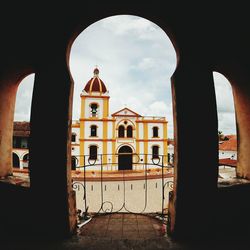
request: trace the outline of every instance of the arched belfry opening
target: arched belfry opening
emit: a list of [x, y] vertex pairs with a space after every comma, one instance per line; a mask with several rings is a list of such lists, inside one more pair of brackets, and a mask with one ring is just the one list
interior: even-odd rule
[[217, 72], [213, 72], [214, 81], [216, 98], [216, 102], [218, 117], [218, 166], [219, 177], [218, 179], [219, 183], [224, 181], [228, 181], [232, 178], [235, 178], [237, 175], [237, 160], [238, 156], [237, 143], [237, 132], [236, 123], [234, 98], [231, 84], [225, 76]]
[[[169, 195], [170, 201], [167, 211], [169, 219], [167, 226], [169, 235], [179, 240], [188, 239], [196, 243], [204, 237], [211, 239], [223, 240], [223, 244], [233, 241], [249, 245], [250, 225], [249, 217], [250, 205], [249, 201], [250, 155], [250, 89], [249, 60], [250, 56], [248, 28], [249, 22], [248, 8], [240, 3], [223, 5], [223, 11], [208, 2], [194, 8], [190, 3], [180, 11], [180, 5], [174, 1], [166, 3], [130, 3], [115, 4], [106, 0], [103, 5], [90, 0], [84, 5], [71, 2], [60, 6], [60, 14], [53, 8], [21, 5], [2, 6], [2, 12], [12, 14], [12, 22], [6, 21], [5, 16], [1, 15], [1, 38], [0, 103], [0, 195], [1, 199], [0, 214], [0, 230], [1, 240], [7, 235], [12, 243], [17, 237], [33, 239], [34, 235], [39, 237], [66, 238], [76, 230], [76, 218], [75, 193], [72, 189], [71, 163], [72, 155], [89, 154], [89, 146], [93, 145], [97, 146], [97, 156], [90, 163], [104, 164], [105, 170], [116, 171], [117, 156], [109, 155], [108, 151], [114, 151], [122, 145], [129, 145], [135, 141], [134, 153], [144, 152], [136, 159], [148, 163], [153, 158], [149, 155], [153, 150], [156, 164], [164, 149], [159, 142], [153, 142], [164, 137], [163, 130], [154, 123], [147, 127], [142, 119], [148, 109], [165, 114], [166, 108], [160, 98], [165, 92], [165, 85], [159, 86], [165, 79], [159, 79], [167, 69], [161, 70], [162, 65], [166, 66], [165, 59], [155, 60], [152, 54], [170, 55], [159, 42], [154, 44], [159, 35], [150, 35], [157, 27], [138, 19], [102, 22], [104, 18], [120, 14], [132, 14], [146, 18], [162, 28], [170, 37], [178, 55], [178, 63], [171, 74], [174, 134], [174, 189]], [[232, 85], [236, 116], [237, 138], [237, 185], [218, 186], [218, 117], [213, 77], [214, 70], [226, 76]], [[12, 184], [14, 179], [12, 162], [14, 110], [18, 85], [26, 75], [36, 72], [32, 102], [31, 123], [31, 135], [29, 144], [30, 188]], [[117, 139], [117, 126], [110, 130], [108, 124], [125, 112], [139, 121], [133, 124], [132, 137], [127, 137], [127, 127], [124, 123], [125, 137]], [[110, 93], [103, 93], [99, 84], [87, 92], [82, 99], [93, 98], [93, 92], [99, 92], [99, 97], [89, 103], [81, 102], [80, 93], [91, 76], [100, 83], [92, 73], [96, 64], [101, 78]], [[77, 79], [69, 59], [82, 32], [90, 40], [81, 46], [86, 49], [82, 57], [79, 48], [74, 52], [77, 57], [75, 63], [81, 75]], [[154, 43], [153, 47], [147, 50], [148, 54], [132, 47], [124, 47], [119, 51], [116, 46], [118, 40], [125, 45], [135, 44], [123, 36], [129, 34], [136, 39], [140, 39], [142, 49], [147, 44]], [[77, 130], [78, 123], [72, 124], [71, 120], [77, 119], [80, 115], [84, 118], [77, 122], [83, 123], [84, 133], [75, 135], [81, 143], [71, 142], [72, 129]], [[151, 102], [153, 92], [158, 89], [160, 93], [154, 105], [141, 105], [140, 97]], [[77, 108], [80, 114], [75, 117], [72, 110], [74, 90], [79, 101]], [[92, 24], [98, 24], [107, 30], [97, 35], [91, 29]], [[15, 140], [15, 152], [22, 150], [23, 141]], [[85, 135], [91, 135], [91, 123], [96, 127], [98, 132], [86, 140]], [[80, 58], [85, 58], [94, 53], [93, 60], [80, 64]], [[120, 98], [122, 93], [136, 93], [136, 97]], [[13, 236], [13, 228], [18, 224], [23, 229]], [[90, 175], [98, 175], [100, 168], [91, 169]], [[134, 61], [127, 61], [129, 52], [134, 55]], [[110, 42], [111, 35], [108, 30], [113, 32], [116, 42]], [[108, 62], [116, 58], [123, 59], [120, 63]], [[130, 192], [136, 189], [134, 183], [129, 183]], [[110, 187], [103, 185], [103, 193], [107, 194]], [[123, 106], [112, 111], [113, 103]], [[85, 161], [83, 156], [75, 173], [80, 173], [78, 167]], [[138, 128], [145, 129], [146, 133], [136, 133]], [[151, 82], [151, 91], [143, 92]], [[159, 127], [158, 133], [153, 134], [153, 127]], [[134, 31], [139, 27], [148, 33]], [[99, 119], [103, 119], [105, 126], [100, 126]], [[137, 87], [135, 91], [128, 83], [132, 83]], [[116, 190], [122, 193], [121, 186], [116, 186]], [[90, 185], [88, 190], [95, 191], [95, 187]], [[105, 45], [106, 40], [114, 52]], [[101, 58], [102, 51], [106, 53], [106, 57]], [[87, 107], [81, 114], [81, 106]], [[77, 92], [78, 79], [81, 86]], [[159, 190], [158, 183], [152, 187]], [[113, 141], [120, 145], [111, 146]], [[22, 162], [23, 153], [18, 155]], [[142, 78], [134, 80], [136, 75]], [[39, 214], [39, 226], [36, 224]], [[138, 59], [140, 53], [143, 57]]]
[[[80, 166], [79, 171], [91, 171], [94, 177], [98, 171], [112, 178], [111, 174], [117, 175], [117, 193], [122, 187], [129, 188], [134, 192], [138, 179], [131, 185], [120, 183], [121, 179], [120, 175], [126, 170], [133, 175], [130, 180], [135, 179], [136, 172], [145, 179], [146, 171], [159, 171], [159, 166], [170, 169], [171, 176], [169, 178], [173, 181], [174, 166], [170, 165], [168, 159], [169, 141], [174, 139], [171, 79], [176, 67], [177, 59], [175, 48], [164, 30], [152, 20], [133, 15], [116, 15], [101, 19], [87, 27], [81, 32], [72, 44], [69, 59], [70, 70], [74, 83], [74, 88], [72, 110], [72, 127], [79, 140], [79, 145], [70, 154], [79, 159]], [[153, 210], [167, 210], [168, 199], [164, 199], [163, 206], [159, 197]], [[159, 183], [157, 182], [151, 192], [150, 197], [154, 196], [155, 191], [160, 198]], [[104, 189], [109, 196], [111, 188], [108, 183], [104, 183]], [[136, 207], [140, 212], [146, 198]], [[140, 192], [147, 192], [147, 185], [145, 182]], [[90, 149], [95, 148], [95, 157], [91, 157]], [[116, 202], [122, 197], [116, 193], [111, 195], [117, 198]], [[95, 127], [98, 132], [93, 134], [91, 128]], [[86, 191], [88, 196], [95, 195]], [[91, 191], [96, 190], [93, 185]], [[146, 196], [138, 194], [141, 198]], [[90, 164], [84, 168], [84, 164]], [[76, 191], [76, 197], [80, 193]], [[93, 209], [90, 204], [89, 210]], [[163, 183], [168, 180], [164, 178]], [[73, 181], [77, 181], [73, 176]]]

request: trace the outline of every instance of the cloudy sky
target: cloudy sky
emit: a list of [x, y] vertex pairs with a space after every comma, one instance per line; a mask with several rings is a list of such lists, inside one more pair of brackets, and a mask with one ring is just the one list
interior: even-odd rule
[[[121, 15], [103, 19], [91, 25], [80, 34], [75, 41], [72, 47], [70, 58], [70, 68], [74, 83], [73, 119], [78, 119], [80, 112], [80, 94], [86, 83], [93, 75], [93, 70], [97, 64], [100, 71], [99, 77], [104, 81], [110, 95], [110, 114], [124, 108], [125, 106], [144, 116], [165, 116], [169, 123], [168, 124], [169, 137], [173, 138], [173, 126], [171, 93], [170, 78], [174, 71], [176, 66], [176, 54], [172, 44], [168, 37], [160, 27], [145, 19], [133, 16]], [[219, 116], [219, 129], [225, 134], [230, 134], [235, 133], [235, 128], [234, 111], [231, 88], [226, 79], [218, 73], [214, 73], [217, 101]], [[30, 107], [34, 78], [34, 74], [24, 79], [19, 88], [16, 105], [15, 120], [29, 120], [30, 112]]]

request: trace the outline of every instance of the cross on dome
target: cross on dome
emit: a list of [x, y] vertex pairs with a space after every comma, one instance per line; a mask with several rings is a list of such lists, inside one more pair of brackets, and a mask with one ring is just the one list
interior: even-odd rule
[[97, 64], [93, 72], [94, 74], [94, 76], [99, 76], [99, 70], [97, 66]]

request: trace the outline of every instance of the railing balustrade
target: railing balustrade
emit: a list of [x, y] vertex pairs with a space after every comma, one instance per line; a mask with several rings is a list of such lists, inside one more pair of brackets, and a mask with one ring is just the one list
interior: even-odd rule
[[[166, 224], [168, 215], [167, 206], [169, 193], [173, 188], [173, 165], [167, 162], [168, 158], [167, 155], [158, 155], [157, 157], [149, 154], [121, 153], [117, 154], [105, 154], [91, 155], [80, 155], [76, 156], [75, 167], [75, 175], [72, 176], [72, 187], [76, 192], [76, 196], [82, 198], [77, 200], [77, 205], [81, 212], [81, 216], [85, 218], [101, 214], [123, 212], [128, 213], [141, 214], [145, 213], [154, 215], [160, 219]], [[160, 204], [156, 209], [155, 203]], [[155, 185], [153, 189], [153, 184]], [[96, 192], [94, 196], [94, 191]]]

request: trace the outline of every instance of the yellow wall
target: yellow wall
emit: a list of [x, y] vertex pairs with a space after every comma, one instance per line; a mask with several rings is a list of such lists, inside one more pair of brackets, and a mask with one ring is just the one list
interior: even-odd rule
[[[85, 127], [84, 121], [80, 121], [80, 163], [79, 161], [80, 165], [80, 166], [84, 165], [84, 157], [83, 159], [84, 151], [84, 135], [85, 137], [84, 133]], [[81, 96], [81, 114], [80, 118], [83, 119], [85, 116], [85, 97]]]
[[109, 99], [107, 98], [106, 97], [103, 101], [104, 105], [103, 103], [103, 116], [104, 118], [108, 117], [109, 113]]
[[147, 156], [146, 156], [148, 153], [148, 140], [147, 142], [148, 138], [148, 123], [143, 123], [144, 141], [145, 139], [144, 144], [144, 154], [145, 154], [144, 159], [145, 165], [147, 162]]
[[139, 156], [140, 152], [140, 144], [138, 140], [139, 138], [139, 123], [136, 123], [136, 154], [138, 154]]
[[115, 165], [116, 160], [115, 153], [116, 144], [115, 135], [116, 128], [115, 127], [115, 121], [113, 121], [112, 124], [113, 128], [112, 129], [112, 140], [113, 138], [112, 143], [112, 164], [113, 162], [112, 166]]
[[163, 124], [163, 139], [165, 139], [163, 143], [163, 154], [167, 156], [164, 157], [164, 162], [163, 162], [165, 166], [167, 163], [168, 148], [167, 145], [167, 122]]
[[103, 164], [107, 164], [107, 140], [106, 140], [108, 136], [108, 129], [107, 131], [108, 126], [108, 122], [107, 121], [103, 121], [103, 139], [106, 141], [103, 141]]

